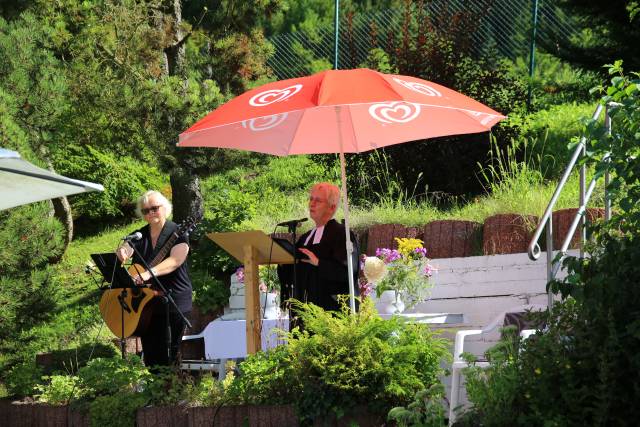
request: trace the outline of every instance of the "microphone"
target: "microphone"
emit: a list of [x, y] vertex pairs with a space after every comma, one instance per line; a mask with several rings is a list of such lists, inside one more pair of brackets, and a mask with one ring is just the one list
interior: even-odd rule
[[298, 219], [282, 222], [277, 224], [276, 226], [288, 226], [286, 227], [296, 226], [299, 224], [308, 220], [308, 218], [300, 218], [302, 219]]
[[136, 241], [141, 239], [142, 237], [142, 236], [141, 232], [135, 232], [123, 238], [122, 240], [127, 241]]

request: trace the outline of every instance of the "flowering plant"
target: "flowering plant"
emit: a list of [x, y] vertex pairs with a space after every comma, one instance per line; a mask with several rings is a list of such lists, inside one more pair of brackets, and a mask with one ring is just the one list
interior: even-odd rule
[[[259, 288], [260, 292], [273, 293], [278, 293], [280, 289], [280, 283], [277, 274], [275, 265], [259, 265]], [[244, 267], [242, 266], [237, 269], [235, 273], [236, 277], [240, 282], [244, 283]]]
[[429, 263], [422, 240], [411, 238], [396, 238], [398, 249], [378, 248], [375, 257], [365, 257], [362, 269], [367, 282], [361, 284], [361, 290], [365, 295], [375, 289], [377, 298], [386, 290], [392, 290], [408, 299], [408, 306], [412, 306], [427, 297], [431, 284], [430, 278], [435, 270]]

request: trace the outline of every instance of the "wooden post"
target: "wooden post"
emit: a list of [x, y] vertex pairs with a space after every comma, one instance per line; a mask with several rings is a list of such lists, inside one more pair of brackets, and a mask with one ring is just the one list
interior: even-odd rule
[[244, 253], [244, 273], [245, 295], [246, 325], [247, 349], [247, 354], [254, 354], [261, 349], [261, 344], [260, 323], [261, 321], [259, 299], [259, 276], [258, 271], [259, 267], [256, 248], [250, 244], [243, 247]]

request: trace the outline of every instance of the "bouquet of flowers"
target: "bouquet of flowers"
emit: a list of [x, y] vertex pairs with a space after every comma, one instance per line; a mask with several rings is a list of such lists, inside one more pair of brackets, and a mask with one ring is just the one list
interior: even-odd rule
[[378, 298], [384, 291], [391, 290], [408, 300], [408, 307], [412, 306], [426, 298], [432, 285], [430, 279], [435, 269], [430, 264], [422, 240], [411, 238], [396, 238], [398, 249], [378, 248], [374, 257], [364, 257], [362, 269], [366, 280], [361, 285], [361, 294], [366, 295], [374, 289]]
[[[277, 274], [275, 265], [259, 265], [259, 288], [260, 292], [271, 293], [279, 293], [280, 287], [280, 283]], [[236, 277], [240, 282], [244, 283], [244, 267], [242, 266], [237, 269], [235, 273]]]

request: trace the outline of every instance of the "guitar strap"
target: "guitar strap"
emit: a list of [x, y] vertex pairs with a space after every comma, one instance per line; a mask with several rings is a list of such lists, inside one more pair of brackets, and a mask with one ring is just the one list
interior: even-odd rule
[[171, 221], [166, 221], [166, 222], [159, 236], [158, 240], [154, 249], [150, 257], [152, 261], [163, 248], [165, 244], [172, 234], [178, 230], [178, 225]]

